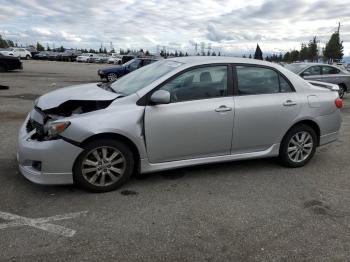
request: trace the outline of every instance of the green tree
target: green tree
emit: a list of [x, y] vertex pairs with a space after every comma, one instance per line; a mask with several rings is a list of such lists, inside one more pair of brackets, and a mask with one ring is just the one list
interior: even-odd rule
[[212, 56], [216, 56], [216, 52], [214, 50], [212, 53]]
[[254, 59], [263, 60], [263, 54], [261, 50], [259, 45], [257, 44], [256, 50], [254, 55]]
[[65, 50], [66, 49], [62, 46], [57, 50], [60, 52], [64, 52]]
[[147, 49], [145, 53], [146, 56], [150, 56], [150, 53]]
[[4, 40], [0, 34], [0, 36], [0, 48], [8, 48], [9, 47], [8, 43], [5, 39]]
[[291, 57], [290, 52], [287, 52], [284, 54], [283, 61], [287, 62], [291, 62]]
[[302, 62], [303, 61], [307, 60], [309, 56], [308, 53], [308, 46], [306, 44], [302, 43], [301, 46], [300, 52], [299, 54], [299, 58]]
[[11, 40], [6, 40], [8, 44], [9, 47], [14, 47], [15, 45], [13, 41]]
[[188, 53], [186, 51], [185, 56], [188, 56]]
[[219, 50], [218, 56], [221, 56], [221, 52]]
[[292, 52], [291, 50], [290, 57], [291, 62], [294, 62], [299, 60], [299, 56], [300, 54], [298, 50], [293, 50]]
[[318, 51], [317, 42], [316, 35], [313, 39], [312, 41], [311, 39], [308, 45], [308, 60], [312, 61], [311, 62], [319, 60], [318, 59]]
[[338, 31], [332, 34], [330, 39], [326, 45], [324, 51], [324, 55], [327, 60], [334, 60], [338, 61], [342, 60], [342, 59], [344, 55], [344, 50], [343, 43], [344, 42], [340, 41], [340, 36]]
[[38, 41], [36, 47], [37, 51], [44, 51], [45, 49], [43, 45], [41, 45]]

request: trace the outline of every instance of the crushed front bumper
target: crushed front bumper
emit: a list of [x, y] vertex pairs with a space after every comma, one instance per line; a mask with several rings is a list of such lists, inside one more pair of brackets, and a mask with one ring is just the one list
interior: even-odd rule
[[39, 141], [31, 139], [32, 135], [36, 132], [34, 130], [28, 133], [26, 129], [26, 124], [29, 119], [29, 114], [19, 131], [18, 140], [18, 149], [17, 158], [20, 172], [30, 181], [39, 184], [51, 185], [68, 184], [73, 184], [73, 177], [72, 172], [74, 163], [78, 155], [82, 152], [82, 148], [73, 145], [61, 139], [46, 141]]

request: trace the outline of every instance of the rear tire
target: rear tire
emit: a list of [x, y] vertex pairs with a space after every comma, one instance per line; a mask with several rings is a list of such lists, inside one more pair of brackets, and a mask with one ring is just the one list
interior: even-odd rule
[[347, 89], [346, 91], [346, 88], [344, 84], [339, 84], [339, 89], [338, 94], [339, 92], [339, 98], [343, 98], [346, 93]]
[[317, 136], [315, 130], [309, 126], [304, 124], [300, 124], [291, 128], [287, 133], [283, 139], [280, 146], [279, 159], [281, 163], [285, 166], [295, 168], [301, 167], [305, 165], [313, 156], [316, 150], [318, 142]]
[[7, 69], [5, 65], [0, 65], [0, 72], [7, 72]]
[[114, 190], [125, 184], [133, 172], [134, 166], [134, 159], [132, 151], [123, 143], [114, 139], [98, 139], [89, 143], [84, 147], [84, 151], [80, 154], [75, 162], [73, 170], [73, 178], [76, 183], [87, 191], [96, 192], [106, 192]]
[[26, 60], [29, 60], [30, 58], [30, 56], [28, 55], [26, 55]]

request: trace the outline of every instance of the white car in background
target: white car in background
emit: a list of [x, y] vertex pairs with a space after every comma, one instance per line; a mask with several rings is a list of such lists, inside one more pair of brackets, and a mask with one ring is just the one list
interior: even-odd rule
[[32, 56], [30, 52], [24, 48], [10, 48], [0, 51], [0, 53], [6, 56], [12, 56], [27, 59], [27, 60], [31, 58]]
[[76, 58], [76, 61], [79, 62], [85, 62], [87, 63], [94, 62], [94, 61], [98, 56], [97, 54], [89, 53], [85, 53], [81, 55]]
[[120, 64], [122, 63], [122, 59], [121, 58], [118, 54], [114, 53], [112, 53], [107, 62], [109, 63], [107, 64]]

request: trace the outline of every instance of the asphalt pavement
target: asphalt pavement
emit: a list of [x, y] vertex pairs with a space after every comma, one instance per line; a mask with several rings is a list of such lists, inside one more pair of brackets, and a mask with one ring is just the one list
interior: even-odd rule
[[202, 166], [158, 173], [136, 178], [117, 191], [100, 194], [88, 193], [74, 186], [40, 186], [31, 183], [19, 174], [16, 162], [16, 149], [17, 131], [27, 112], [32, 108], [34, 99], [46, 92], [69, 85], [98, 81], [97, 69], [106, 65], [37, 61], [24, 61], [24, 71], [0, 73], [0, 85], [10, 87], [0, 92], [0, 261], [349, 261], [350, 257], [350, 101], [349, 96], [344, 100], [343, 123], [338, 142], [318, 148], [315, 156], [307, 166], [297, 169], [282, 168], [274, 159], [252, 160]]

